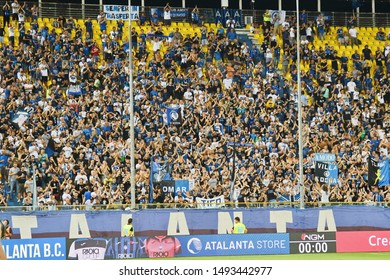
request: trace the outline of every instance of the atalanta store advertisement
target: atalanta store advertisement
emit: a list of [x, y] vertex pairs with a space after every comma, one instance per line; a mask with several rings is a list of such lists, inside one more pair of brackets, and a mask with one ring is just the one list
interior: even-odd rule
[[257, 234], [235, 235], [211, 235], [177, 236], [131, 237], [98, 238], [93, 238], [69, 239], [67, 244], [69, 249], [67, 259], [82, 260], [124, 259], [139, 258], [172, 258], [178, 256], [191, 256], [236, 255], [265, 254], [289, 254], [289, 234]]

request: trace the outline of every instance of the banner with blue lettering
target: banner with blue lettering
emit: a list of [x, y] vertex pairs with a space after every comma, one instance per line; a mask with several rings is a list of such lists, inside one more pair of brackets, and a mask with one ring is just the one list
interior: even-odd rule
[[[121, 19], [124, 20], [128, 20], [129, 16], [128, 7], [128, 5], [103, 5], [103, 10], [105, 14], [107, 20], [117, 20]], [[131, 20], [138, 20], [139, 18], [139, 6], [131, 6]]]
[[8, 260], [66, 260], [66, 242], [65, 238], [61, 237], [62, 238], [47, 238], [25, 239], [14, 239], [2, 240], [4, 250]]
[[288, 233], [275, 234], [236, 234], [214, 235], [181, 236], [177, 236], [182, 246], [182, 256], [213, 256], [236, 255], [262, 255], [285, 254], [290, 254], [289, 237]]
[[217, 197], [206, 199], [208, 198], [204, 198], [196, 197], [197, 207], [197, 208], [202, 209], [209, 209], [220, 208], [225, 206], [225, 203], [224, 196], [222, 195]]
[[182, 115], [181, 108], [179, 107], [167, 107], [167, 122], [169, 126], [170, 124], [177, 125], [181, 125], [182, 119]]

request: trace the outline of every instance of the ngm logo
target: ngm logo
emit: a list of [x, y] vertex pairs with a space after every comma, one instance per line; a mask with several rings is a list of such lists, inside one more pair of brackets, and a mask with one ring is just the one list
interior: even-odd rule
[[325, 235], [323, 234], [308, 234], [302, 233], [301, 238], [302, 241], [316, 241], [325, 240]]
[[203, 248], [201, 240], [197, 238], [191, 238], [187, 243], [187, 249], [189, 252], [190, 253], [195, 255], [199, 253], [202, 249]]

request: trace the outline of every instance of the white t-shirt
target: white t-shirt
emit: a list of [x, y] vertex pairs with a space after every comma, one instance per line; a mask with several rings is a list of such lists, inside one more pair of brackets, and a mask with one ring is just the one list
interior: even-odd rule
[[223, 81], [223, 82], [225, 89], [230, 89], [233, 81], [232, 79], [226, 79], [226, 77]]
[[227, 19], [226, 26], [231, 28], [235, 28], [235, 22], [232, 18], [232, 20], [229, 19], [228, 21]]
[[154, 41], [152, 42], [153, 48], [153, 50], [154, 52], [160, 50], [160, 49], [162, 42], [163, 41]]
[[24, 23], [25, 17], [24, 13], [18, 13], [18, 21], [22, 23], [23, 21]]
[[11, 5], [13, 15], [14, 14], [18, 13], [19, 7], [19, 3], [15, 2], [14, 1]]
[[14, 29], [12, 28], [8, 28], [9, 36], [10, 37], [14, 37]]
[[72, 198], [70, 194], [69, 193], [65, 193], [62, 195], [63, 205], [66, 205], [66, 199], [71, 199]]
[[[384, 50], [384, 56], [386, 57], [390, 52], [390, 46], [386, 46]], [[389, 33], [390, 35], [390, 32]]]
[[169, 10], [164, 10], [164, 20], [171, 20], [171, 11]]
[[329, 202], [329, 192], [325, 192], [324, 190], [321, 190], [321, 202]]
[[312, 36], [312, 28], [311, 27], [307, 27], [306, 30], [306, 36]]
[[63, 149], [65, 157], [68, 158], [70, 158], [72, 154], [73, 150], [71, 147], [64, 147]]
[[349, 81], [347, 84], [348, 92], [353, 92], [355, 91], [356, 83], [352, 81]]
[[41, 70], [41, 75], [44, 76], [48, 76], [48, 70], [46, 65], [44, 64], [40, 64], [39, 67]]
[[290, 28], [289, 35], [290, 33], [289, 37], [290, 35], [290, 38], [295, 38], [295, 32], [294, 28]]
[[357, 36], [357, 30], [355, 28], [351, 28], [350, 30], [349, 28], [349, 33], [352, 38], [356, 38]]
[[185, 92], [184, 95], [184, 99], [187, 100], [192, 100], [192, 92], [189, 90]]

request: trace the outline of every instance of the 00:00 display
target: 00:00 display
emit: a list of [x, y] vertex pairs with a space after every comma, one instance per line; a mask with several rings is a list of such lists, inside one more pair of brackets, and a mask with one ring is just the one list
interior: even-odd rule
[[328, 250], [328, 244], [325, 242], [317, 242], [315, 243], [299, 243], [299, 248], [298, 246], [299, 253], [326, 253]]

